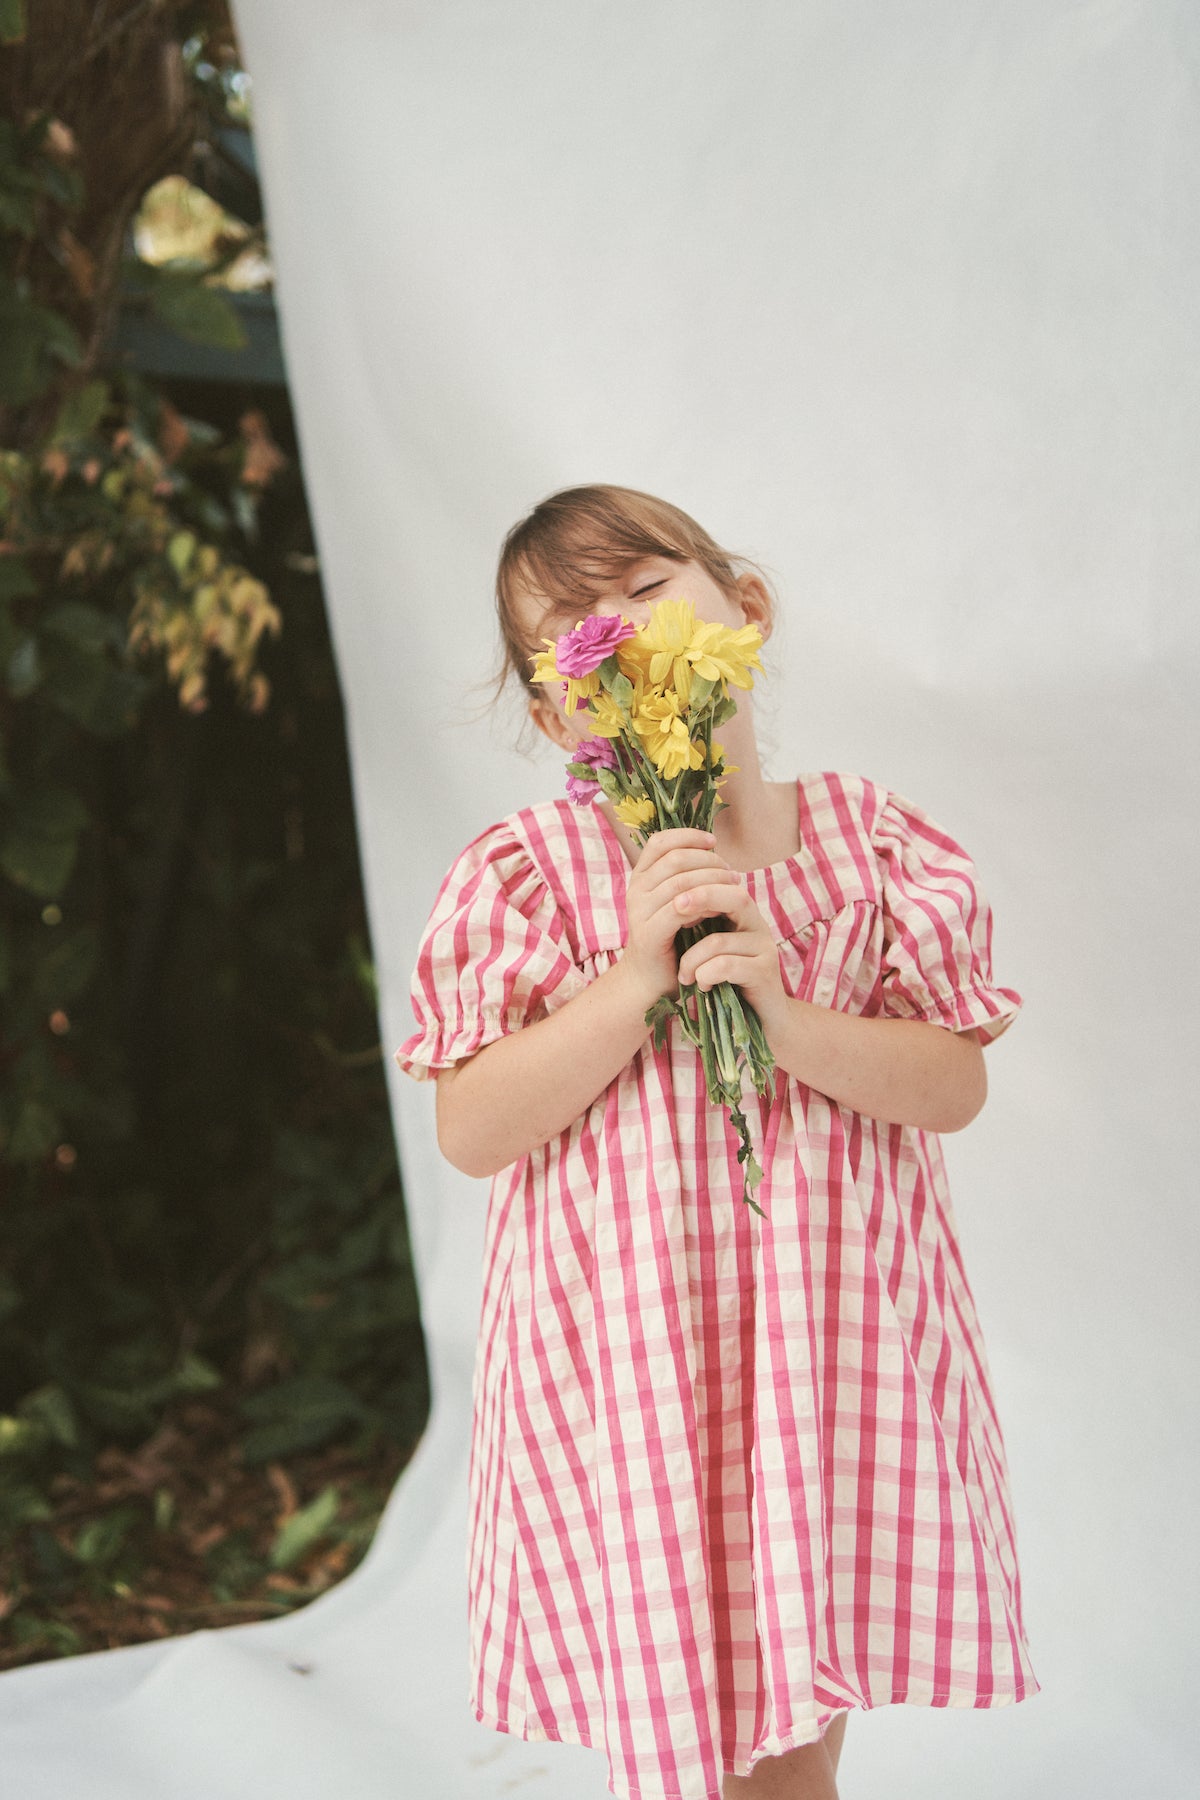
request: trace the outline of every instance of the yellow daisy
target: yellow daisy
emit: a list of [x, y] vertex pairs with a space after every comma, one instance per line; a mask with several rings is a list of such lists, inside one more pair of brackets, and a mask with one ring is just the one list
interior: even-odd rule
[[[640, 652], [646, 659], [647, 676], [650, 682], [661, 687], [670, 686], [685, 707], [690, 695], [691, 669], [687, 651], [696, 629], [694, 606], [690, 601], [663, 600], [653, 607], [650, 621], [639, 634]], [[637, 645], [638, 638], [629, 642]]]
[[591, 729], [594, 734], [609, 739], [617, 739], [629, 723], [629, 719], [609, 693], [601, 691], [591, 701]]
[[685, 769], [698, 769], [704, 765], [704, 747], [691, 739], [686, 719], [682, 715], [684, 703], [676, 691], [669, 691], [661, 695], [646, 695], [634, 713], [632, 722], [634, 729], [642, 739], [646, 752], [664, 778], [671, 779]]
[[688, 659], [695, 674], [703, 679], [727, 683], [748, 690], [752, 685], [751, 669], [763, 670], [757, 653], [763, 641], [757, 627], [751, 624], [735, 630], [714, 622], [702, 622], [697, 627], [687, 651]]
[[747, 625], [735, 630], [714, 621], [697, 621], [692, 601], [662, 601], [653, 608], [650, 623], [623, 647], [629, 660], [644, 659], [647, 676], [652, 684], [673, 689], [686, 707], [690, 698], [693, 674], [705, 680], [747, 689], [752, 685], [751, 669], [763, 670], [757, 652], [763, 640], [756, 626]]
[[629, 828], [637, 828], [650, 822], [655, 816], [655, 806], [649, 798], [637, 798], [626, 796], [614, 804], [614, 815]]

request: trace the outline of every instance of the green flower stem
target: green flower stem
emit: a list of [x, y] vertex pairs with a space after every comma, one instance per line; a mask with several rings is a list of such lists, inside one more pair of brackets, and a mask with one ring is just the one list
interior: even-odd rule
[[[748, 1071], [755, 1091], [763, 1097], [769, 1093], [776, 1066], [756, 1012], [732, 984], [723, 981], [704, 993], [694, 983], [682, 984], [677, 999], [668, 1005], [664, 996], [647, 1014], [647, 1023], [655, 1026], [656, 1040], [673, 1013], [684, 1036], [699, 1051], [709, 1103], [725, 1107], [739, 1142], [738, 1160], [743, 1168], [743, 1202], [765, 1217], [751, 1195], [764, 1174], [753, 1153], [748, 1124], [741, 1106], [742, 1079]], [[644, 846], [657, 830], [691, 824], [695, 829], [710, 830], [719, 799], [712, 773], [712, 715], [714, 695], [708, 696], [692, 723], [702, 734], [705, 747], [704, 772], [685, 770], [667, 783], [647, 755], [631, 724], [624, 725], [615, 743], [621, 775], [631, 794], [642, 793], [652, 801], [657, 819], [636, 831], [636, 840]], [[716, 920], [679, 927], [675, 945], [680, 956], [704, 937], [721, 928]]]
[[708, 992], [704, 998], [706, 1012], [710, 1014], [712, 1031], [717, 1047], [717, 1061], [723, 1087], [727, 1094], [735, 1094], [740, 1088], [740, 1081], [737, 1054], [733, 1044], [727, 1007], [723, 1002], [723, 997], [714, 989]]
[[662, 786], [657, 771], [636, 742], [636, 735], [622, 729], [622, 739], [633, 760], [634, 766], [656, 807], [660, 829], [670, 829], [675, 823], [673, 802]]
[[710, 704], [704, 709], [705, 776], [701, 799], [700, 815], [707, 821], [702, 829], [711, 829], [715, 809], [716, 787], [712, 775], [712, 709]]

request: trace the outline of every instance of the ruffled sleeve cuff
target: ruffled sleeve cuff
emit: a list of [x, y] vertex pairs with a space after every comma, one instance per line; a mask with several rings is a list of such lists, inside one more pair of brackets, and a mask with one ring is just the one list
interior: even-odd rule
[[[472, 1056], [487, 1045], [518, 1030], [531, 1021], [530, 1011], [525, 1004], [514, 1004], [506, 1008], [497, 1006], [484, 1007], [450, 1021], [430, 1020], [423, 1029], [415, 1033], [394, 1052], [394, 1059], [402, 1071], [418, 1081], [427, 1081], [440, 1071]], [[543, 1017], [587, 984], [580, 973], [577, 982], [569, 979], [560, 982], [553, 994], [554, 1005], [544, 1005]]]
[[978, 1030], [983, 1044], [990, 1044], [1008, 1028], [1021, 1010], [1023, 999], [1015, 990], [980, 984], [917, 1004], [893, 987], [888, 995], [888, 1015], [943, 1025], [953, 1031]]
[[482, 833], [460, 855], [443, 882], [419, 946], [411, 993], [416, 1030], [393, 1054], [398, 1067], [421, 1082], [558, 1007], [586, 985], [586, 977], [574, 960], [563, 918], [525, 848], [505, 822]]
[[991, 1043], [1009, 1027], [1024, 1004], [1019, 991], [996, 984], [992, 964], [993, 914], [979, 874], [968, 852], [930, 816], [903, 796], [889, 792], [875, 829], [874, 840], [881, 871], [884, 929], [882, 995], [884, 1015], [936, 1023], [954, 1031], [979, 1030], [982, 1042]]

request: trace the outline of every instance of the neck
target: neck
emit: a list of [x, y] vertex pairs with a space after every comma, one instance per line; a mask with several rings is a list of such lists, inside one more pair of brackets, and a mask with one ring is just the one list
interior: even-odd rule
[[733, 771], [722, 780], [719, 796], [726, 805], [717, 813], [713, 828], [719, 853], [734, 867], [752, 867], [754, 863], [745, 859], [770, 831], [774, 822], [775, 788], [764, 779], [757, 745], [753, 708], [747, 695], [739, 705], [738, 711], [716, 735], [725, 752], [725, 762]]

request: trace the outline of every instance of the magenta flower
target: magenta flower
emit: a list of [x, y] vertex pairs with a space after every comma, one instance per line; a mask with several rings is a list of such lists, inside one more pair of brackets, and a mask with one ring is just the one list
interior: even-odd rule
[[[585, 764], [593, 768], [617, 769], [618, 761], [614, 746], [609, 740], [595, 737], [580, 741], [569, 760], [576, 764]], [[597, 778], [586, 778], [568, 773], [566, 780], [568, 796], [575, 805], [584, 805], [593, 803], [599, 792]]]
[[602, 737], [596, 736], [579, 741], [571, 760], [578, 763], [586, 763], [593, 767], [616, 770], [619, 766], [616, 750], [612, 740]]
[[566, 779], [566, 787], [569, 800], [577, 806], [590, 805], [597, 799], [600, 790], [595, 782], [590, 780], [586, 781], [568, 772]]
[[635, 634], [636, 625], [615, 615], [588, 615], [569, 632], [558, 638], [555, 649], [556, 664], [559, 675], [572, 679], [581, 679], [593, 673], [615, 650], [618, 644]]

